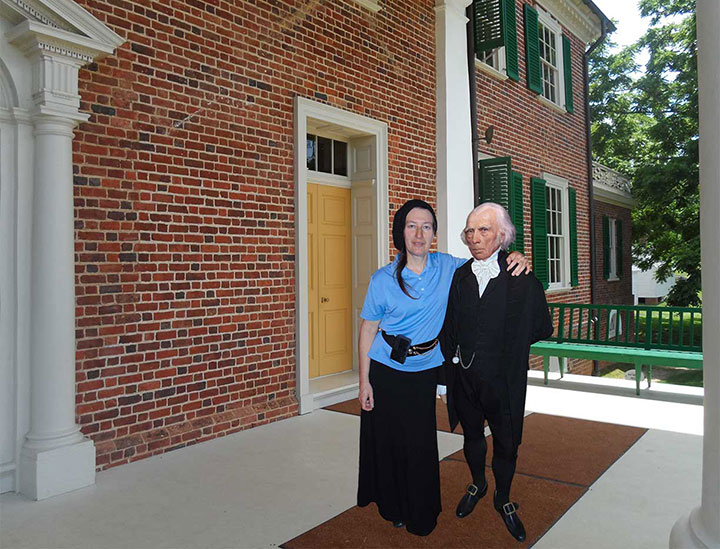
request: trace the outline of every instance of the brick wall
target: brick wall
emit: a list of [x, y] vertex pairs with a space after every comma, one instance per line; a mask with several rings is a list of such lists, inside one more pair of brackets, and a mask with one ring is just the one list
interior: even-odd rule
[[83, 432], [96, 442], [98, 468], [108, 467], [297, 414], [295, 383], [295, 231], [293, 157], [293, 97], [300, 95], [388, 123], [389, 130], [389, 177], [391, 209], [410, 196], [435, 197], [434, 1], [391, 2], [375, 15], [350, 1], [112, 2], [80, 0], [84, 7], [128, 41], [111, 56], [80, 72], [81, 108], [92, 117], [78, 128], [74, 142], [77, 322], [77, 416]]
[[[587, 160], [587, 144], [584, 103], [583, 70], [584, 44], [565, 29], [562, 30], [571, 40], [571, 47], [574, 114], [559, 111], [538, 100], [536, 93], [528, 89], [526, 75], [523, 0], [517, 0], [516, 5], [519, 70], [519, 81], [501, 80], [479, 69], [475, 70], [478, 105], [478, 128], [481, 152], [493, 156], [511, 156], [513, 170], [522, 174], [524, 191], [525, 255], [532, 259], [530, 179], [548, 173], [568, 180], [570, 186], [577, 190], [577, 218], [579, 286], [565, 291], [551, 291], [546, 294], [549, 302], [590, 303], [590, 238]], [[592, 373], [592, 361], [570, 360], [569, 364], [573, 373]], [[492, 142], [489, 146], [481, 139], [490, 124], [495, 128]], [[531, 368], [542, 368], [542, 360], [536, 357], [531, 362]]]

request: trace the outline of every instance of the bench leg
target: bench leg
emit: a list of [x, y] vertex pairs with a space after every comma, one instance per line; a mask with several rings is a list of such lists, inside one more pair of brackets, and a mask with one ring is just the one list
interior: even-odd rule
[[545, 355], [543, 358], [544, 379], [544, 384], [548, 386], [549, 359], [551, 358], [549, 356]]
[[566, 364], [566, 357], [559, 357], [559, 363], [560, 377], [563, 378], [564, 376], [564, 372]]
[[647, 374], [648, 388], [652, 387], [651, 386], [652, 374], [652, 364], [648, 364], [647, 367]]
[[636, 386], [636, 395], [639, 396], [640, 394], [640, 382], [642, 374], [642, 363], [637, 362], [635, 364]]

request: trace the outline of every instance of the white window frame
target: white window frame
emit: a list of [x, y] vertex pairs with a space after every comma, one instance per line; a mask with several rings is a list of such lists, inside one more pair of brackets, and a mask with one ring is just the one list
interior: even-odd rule
[[[482, 52], [477, 52], [475, 60], [476, 66], [478, 68], [490, 75], [501, 80], [505, 80], [508, 78], [506, 68], [506, 63], [505, 46], [501, 46], [491, 50]], [[494, 66], [486, 61], [489, 52], [497, 66]]]
[[[333, 173], [321, 172], [316, 169], [307, 168], [307, 162], [305, 168], [307, 175], [306, 177], [316, 183], [347, 188], [351, 188], [351, 179], [348, 174], [347, 176], [337, 175]], [[307, 133], [319, 137], [330, 139], [334, 142], [339, 141], [346, 143], [347, 148], [346, 155], [346, 165], [349, 174], [350, 172], [351, 145], [346, 137], [336, 135], [330, 132], [319, 132], [308, 129]], [[331, 155], [331, 170], [334, 171], [334, 152]], [[316, 152], [316, 168], [317, 166], [317, 150]]]
[[[562, 36], [562, 28], [558, 22], [548, 13], [537, 6], [538, 18], [538, 33], [540, 48], [540, 62], [541, 68], [540, 72], [542, 92], [537, 96], [539, 100], [546, 103], [551, 106], [564, 109], [565, 105], [564, 74], [564, 66]], [[556, 64], [554, 68], [556, 72], [557, 80], [555, 87], [556, 96], [554, 101], [545, 95], [544, 60], [542, 54], [542, 31], [541, 26], [543, 26], [553, 33], [555, 38]]]
[[[561, 232], [562, 240], [560, 252], [560, 281], [549, 283], [548, 290], [554, 291], [571, 289], [570, 240], [569, 205], [568, 193], [569, 183], [567, 179], [550, 174], [544, 173], [543, 178], [548, 188], [559, 190], [561, 211]], [[548, 280], [550, 277], [550, 263], [549, 265], [551, 251], [549, 241], [548, 242]], [[546, 212], [550, 205], [548, 202], [546, 205]], [[548, 226], [548, 235], [550, 232], [550, 227]]]
[[609, 236], [609, 272], [608, 281], [615, 281], [619, 280], [617, 272], [618, 255], [617, 242], [617, 218], [608, 218]]

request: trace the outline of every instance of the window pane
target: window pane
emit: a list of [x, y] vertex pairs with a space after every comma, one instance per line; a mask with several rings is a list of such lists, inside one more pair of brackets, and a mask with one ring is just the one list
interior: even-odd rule
[[333, 141], [334, 168], [334, 172], [336, 175], [347, 176], [347, 143], [339, 141]]
[[317, 171], [327, 173], [332, 173], [332, 139], [317, 136]]
[[498, 55], [499, 47], [494, 49], [485, 51], [480, 53], [478, 57], [484, 63], [488, 65], [493, 68], [498, 69]]
[[307, 134], [307, 169], [312, 170], [316, 170], [316, 136], [311, 134]]

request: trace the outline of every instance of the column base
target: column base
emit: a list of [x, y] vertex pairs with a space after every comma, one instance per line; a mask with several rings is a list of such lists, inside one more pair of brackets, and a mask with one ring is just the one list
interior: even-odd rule
[[19, 492], [26, 496], [36, 500], [40, 500], [95, 484], [95, 465], [96, 455], [93, 440], [85, 439], [78, 443], [47, 450], [40, 450], [24, 447], [21, 452], [19, 463]]
[[720, 540], [712, 540], [710, 535], [703, 527], [700, 516], [700, 506], [696, 508], [684, 515], [676, 522], [671, 531], [669, 541], [669, 547], [672, 549], [688, 549], [692, 548], [703, 549], [720, 547]]

